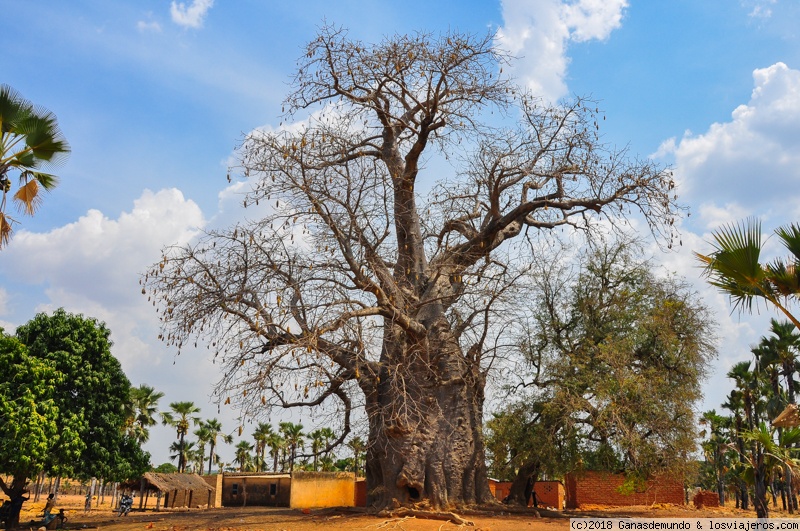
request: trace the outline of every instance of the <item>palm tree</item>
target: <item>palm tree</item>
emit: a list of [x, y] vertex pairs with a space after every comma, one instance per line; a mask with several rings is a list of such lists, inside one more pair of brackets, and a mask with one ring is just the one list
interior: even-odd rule
[[776, 229], [775, 233], [789, 253], [788, 257], [784, 259], [779, 258], [768, 264], [761, 264], [760, 259], [762, 247], [760, 222], [752, 218], [737, 224], [724, 226], [712, 234], [714, 251], [710, 255], [694, 254], [706, 266], [703, 273], [707, 278], [709, 283], [729, 295], [735, 307], [751, 312], [754, 299], [759, 298], [764, 299], [781, 311], [799, 330], [800, 322], [786, 307], [786, 303], [790, 301], [797, 302], [800, 291], [800, 225], [792, 224]]
[[[184, 472], [187, 464], [195, 452], [195, 443], [192, 441], [175, 441], [169, 446], [170, 456], [170, 460], [178, 460], [178, 472]], [[183, 464], [183, 468], [181, 468], [181, 463]]]
[[[800, 347], [800, 337], [793, 323], [771, 319], [770, 337], [762, 337], [758, 346], [752, 349], [753, 353], [764, 358], [772, 364], [773, 370], [771, 382], [772, 392], [768, 402], [770, 418], [775, 418], [787, 403], [795, 404], [795, 389], [796, 383], [794, 376], [797, 366], [797, 352]], [[797, 499], [793, 492], [792, 485], [793, 469], [788, 464], [783, 467], [784, 484], [780, 494], [785, 502], [786, 493], [789, 492], [788, 503], [789, 513], [793, 513], [797, 507]], [[778, 376], [782, 376], [786, 383], [786, 393], [783, 397], [778, 382]], [[782, 429], [778, 428], [779, 438], [783, 435]]]
[[320, 429], [323, 438], [324, 446], [324, 453], [327, 458], [331, 451], [331, 442], [336, 438], [336, 434], [330, 427], [325, 427]]
[[252, 457], [250, 453], [253, 450], [254, 446], [245, 440], [241, 440], [235, 447], [235, 457], [233, 462], [239, 465], [239, 471], [243, 472], [251, 467], [252, 463]]
[[730, 423], [730, 418], [718, 415], [714, 409], [703, 413], [699, 423], [708, 427], [708, 431], [702, 434], [709, 437], [702, 445], [706, 460], [710, 463], [714, 470], [715, 482], [719, 498], [720, 505], [724, 507], [725, 501], [725, 484], [723, 475], [728, 463], [726, 456], [727, 450], [730, 446], [730, 442], [723, 429]]
[[762, 338], [762, 342], [768, 345], [776, 354], [780, 367], [780, 373], [784, 378], [786, 382], [786, 387], [788, 402], [795, 405], [795, 382], [794, 377], [797, 361], [797, 354], [800, 347], [800, 334], [797, 333], [795, 325], [793, 323], [786, 321], [781, 322], [775, 319], [771, 319], [771, 326], [770, 331], [774, 337], [766, 338]]
[[202, 424], [208, 431], [208, 442], [210, 446], [209, 451], [208, 474], [211, 474], [212, 462], [216, 456], [215, 451], [217, 444], [217, 438], [221, 437], [223, 442], [230, 444], [233, 440], [233, 436], [229, 434], [225, 434], [221, 433], [222, 427], [220, 421], [214, 418], [207, 421]]
[[280, 433], [272, 432], [268, 437], [266, 443], [270, 450], [270, 455], [273, 459], [273, 471], [278, 472], [278, 462], [279, 458], [286, 446], [285, 440]]
[[318, 470], [318, 457], [320, 452], [323, 447], [324, 438], [321, 430], [317, 429], [310, 433], [308, 437], [310, 438], [311, 442], [311, 449], [313, 457], [313, 470], [316, 471]]
[[265, 454], [267, 443], [271, 434], [273, 433], [272, 426], [267, 423], [259, 423], [253, 433], [253, 437], [255, 441], [256, 459], [257, 468], [259, 471], [263, 471], [265, 467]]
[[[200, 425], [200, 417], [195, 415], [201, 410], [191, 402], [174, 402], [170, 404], [171, 411], [162, 413], [163, 424], [173, 426], [176, 430], [180, 448], [185, 448], [185, 437], [189, 431], [190, 423], [196, 425]], [[185, 451], [181, 450], [179, 454], [179, 459], [178, 466], [179, 472], [184, 472], [186, 465], [186, 458]]]
[[153, 426], [157, 423], [155, 417], [158, 412], [157, 407], [158, 402], [165, 394], [161, 392], [156, 392], [154, 388], [145, 384], [142, 384], [138, 387], [131, 388], [130, 395], [130, 421], [128, 429], [131, 436], [141, 445], [149, 440], [149, 428]]
[[769, 517], [767, 497], [767, 478], [777, 469], [784, 466], [796, 466], [797, 462], [791, 454], [796, 451], [795, 445], [800, 441], [800, 428], [784, 430], [776, 442], [773, 432], [767, 426], [763, 421], [755, 430], [747, 430], [742, 434], [745, 441], [750, 443], [755, 450], [749, 456], [745, 455], [750, 474], [753, 478], [754, 490], [754, 502], [757, 518], [764, 519]]
[[[324, 456], [319, 459], [319, 463], [321, 468], [321, 471], [325, 472], [336, 471], [336, 463], [332, 457], [328, 456]], [[314, 471], [317, 470], [315, 465]]]
[[197, 429], [193, 432], [197, 439], [197, 449], [195, 457], [199, 460], [195, 464], [194, 468], [198, 474], [202, 474], [203, 467], [205, 459], [205, 453], [206, 445], [210, 444], [210, 431], [202, 422]]
[[280, 422], [279, 428], [286, 442], [286, 444], [290, 452], [289, 459], [289, 467], [291, 472], [294, 468], [294, 465], [298, 448], [303, 448], [305, 435], [302, 430], [303, 430], [302, 424], [294, 424], [290, 422]]
[[60, 130], [55, 115], [49, 111], [33, 105], [8, 85], [0, 85], [0, 192], [3, 196], [0, 200], [0, 249], [9, 241], [12, 230], [11, 223], [16, 221], [7, 214], [7, 196], [12, 190], [11, 172], [19, 173], [19, 185], [13, 197], [23, 213], [33, 215], [42, 202], [42, 189], [51, 190], [56, 186], [58, 180], [55, 175], [39, 171], [43, 168], [56, 165], [64, 160], [71, 150]]
[[358, 476], [360, 468], [360, 458], [366, 450], [366, 445], [364, 441], [359, 437], [355, 437], [349, 441], [347, 445], [353, 453], [354, 473]]
[[750, 371], [751, 362], [747, 361], [743, 361], [734, 365], [727, 374], [728, 378], [733, 379], [740, 398], [742, 403], [742, 408], [744, 412], [748, 430], [753, 431], [757, 423], [757, 409], [754, 404], [757, 398], [756, 387], [756, 377], [754, 373]]

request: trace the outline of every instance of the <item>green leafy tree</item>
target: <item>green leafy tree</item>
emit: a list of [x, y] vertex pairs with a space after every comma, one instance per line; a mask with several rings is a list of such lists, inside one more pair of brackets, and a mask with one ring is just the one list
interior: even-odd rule
[[775, 353], [780, 370], [780, 375], [784, 378], [787, 399], [789, 404], [796, 404], [795, 391], [797, 383], [794, 377], [795, 372], [797, 372], [798, 350], [800, 350], [800, 337], [794, 324], [790, 322], [771, 319], [770, 324], [770, 337], [762, 338], [760, 344]]
[[154, 472], [166, 474], [176, 473], [178, 470], [176, 466], [171, 463], [167, 462], [168, 463], [163, 463], [153, 469]]
[[50, 473], [63, 476], [103, 478], [110, 481], [123, 480], [139, 475], [149, 467], [149, 455], [142, 451], [138, 443], [125, 432], [127, 407], [131, 386], [118, 361], [111, 353], [110, 332], [103, 323], [58, 309], [51, 315], [41, 313], [15, 331], [17, 338], [26, 345], [31, 355], [51, 362], [65, 377], [56, 390], [54, 400], [60, 412], [59, 425], [63, 429], [77, 430], [84, 445], [78, 461], [67, 449], [63, 455], [60, 446], [51, 453]]
[[335, 445], [334, 442], [339, 440], [336, 435], [332, 428], [328, 427], [324, 427], [320, 429], [322, 437], [323, 442], [323, 446], [322, 451], [327, 458], [330, 454], [330, 453]]
[[192, 401], [184, 401], [170, 403], [170, 411], [162, 412], [162, 421], [164, 425], [170, 425], [176, 429], [176, 436], [178, 440], [178, 466], [179, 472], [184, 472], [187, 462], [185, 452], [185, 438], [192, 424], [196, 426], [200, 424], [201, 420], [197, 414], [201, 411]]
[[547, 264], [535, 264], [531, 320], [518, 339], [518, 348], [526, 361], [527, 370], [515, 370], [520, 379], [511, 382], [514, 399], [501, 411], [488, 442], [496, 465], [506, 465], [517, 472], [509, 500], [523, 505], [531, 481], [541, 472], [556, 474], [579, 464], [587, 468], [624, 469], [633, 482], [652, 473], [681, 473], [695, 447], [696, 419], [693, 406], [701, 397], [701, 383], [716, 353], [714, 345], [714, 324], [708, 311], [683, 281], [656, 275], [637, 241], [622, 240], [613, 243], [597, 245], [582, 256], [574, 270], [558, 259]]
[[[59, 433], [59, 412], [54, 399], [56, 388], [64, 377], [50, 362], [29, 355], [25, 346], [15, 338], [8, 336], [0, 330], [0, 420], [0, 471], [11, 476], [11, 483], [7, 485], [0, 475], [0, 486], [5, 494], [13, 500], [22, 497], [28, 479], [45, 470], [51, 453], [60, 442], [66, 447], [60, 449], [63, 455], [71, 455], [77, 459], [83, 447], [76, 431], [69, 425]], [[17, 527], [19, 518], [19, 510], [10, 515], [9, 528]]]
[[333, 465], [333, 469], [339, 471], [349, 471], [354, 472], [356, 469], [353, 458], [345, 458], [343, 459], [337, 459]]
[[765, 300], [780, 311], [800, 330], [800, 322], [789, 309], [787, 303], [797, 302], [800, 294], [800, 225], [792, 224], [776, 229], [775, 233], [788, 253], [787, 257], [774, 259], [771, 263], [761, 263], [761, 255], [763, 248], [760, 222], [754, 219], [748, 219], [743, 222], [724, 226], [712, 234], [714, 251], [710, 255], [694, 254], [705, 265], [704, 274], [710, 284], [729, 296], [735, 308], [752, 312], [753, 302], [758, 299]]
[[[771, 335], [767, 337], [762, 337], [758, 345], [750, 349], [756, 358], [756, 366], [759, 373], [768, 383], [764, 398], [767, 418], [774, 419], [782, 412], [787, 404], [795, 404], [795, 395], [797, 383], [794, 377], [798, 365], [797, 356], [800, 345], [800, 336], [791, 322], [771, 319], [770, 326]], [[782, 501], [785, 505], [788, 502], [789, 513], [794, 513], [797, 509], [797, 498], [792, 487], [794, 472], [790, 466], [785, 465], [783, 472], [783, 484], [779, 487], [773, 483], [773, 491], [780, 490]], [[785, 387], [780, 386], [780, 377], [783, 377]], [[778, 428], [779, 436], [782, 436], [782, 428]]]
[[571, 469], [577, 460], [579, 440], [576, 422], [572, 415], [572, 411], [564, 409], [561, 402], [548, 400], [545, 396], [538, 396], [529, 400], [514, 402], [499, 412], [495, 413], [487, 423], [487, 455], [491, 476], [512, 483], [507, 502], [526, 506], [538, 477], [545, 473], [552, 477], [559, 477]]
[[[94, 320], [59, 309], [51, 315], [41, 313], [16, 330], [16, 339], [3, 335], [3, 356], [9, 356], [8, 363], [2, 363], [2, 370], [13, 371], [3, 378], [2, 398], [5, 410], [3, 428], [7, 430], [22, 430], [3, 438], [2, 472], [13, 476], [11, 487], [0, 481], [0, 487], [10, 496], [19, 496], [28, 477], [41, 470], [51, 475], [83, 478], [98, 477], [113, 481], [124, 480], [140, 474], [149, 468], [149, 454], [142, 451], [137, 441], [126, 433], [130, 385], [118, 361], [110, 352], [109, 332], [105, 325]], [[40, 374], [40, 383], [31, 388], [25, 378], [34, 373]]]
[[7, 244], [11, 236], [13, 219], [7, 212], [7, 196], [13, 190], [12, 177], [17, 173], [19, 185], [13, 195], [14, 200], [25, 214], [33, 215], [41, 203], [43, 191], [48, 191], [57, 186], [57, 176], [41, 171], [47, 166], [56, 166], [66, 158], [70, 151], [69, 145], [60, 131], [55, 114], [31, 103], [8, 85], [0, 85], [0, 195], [0, 249]]

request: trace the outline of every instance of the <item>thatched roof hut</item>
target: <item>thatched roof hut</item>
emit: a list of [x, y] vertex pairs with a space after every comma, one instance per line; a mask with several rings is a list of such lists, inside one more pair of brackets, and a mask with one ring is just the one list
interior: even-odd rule
[[156, 491], [164, 494], [164, 508], [177, 507], [193, 507], [210, 506], [214, 498], [215, 489], [208, 484], [202, 477], [196, 474], [181, 474], [177, 473], [167, 474], [148, 472], [143, 475], [145, 491]]

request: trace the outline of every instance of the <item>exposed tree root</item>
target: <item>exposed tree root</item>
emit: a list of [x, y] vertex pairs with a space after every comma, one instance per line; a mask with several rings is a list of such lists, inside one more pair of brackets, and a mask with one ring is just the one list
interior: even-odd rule
[[477, 516], [491, 516], [499, 514], [518, 514], [527, 515], [538, 519], [541, 515], [539, 510], [533, 508], [500, 504], [487, 504], [485, 505], [474, 506], [460, 511], [461, 514]]
[[473, 522], [464, 519], [452, 512], [442, 512], [438, 511], [417, 509], [405, 507], [390, 509], [386, 509], [378, 512], [377, 516], [389, 518], [395, 518], [412, 517], [426, 519], [449, 521], [457, 525], [474, 526]]

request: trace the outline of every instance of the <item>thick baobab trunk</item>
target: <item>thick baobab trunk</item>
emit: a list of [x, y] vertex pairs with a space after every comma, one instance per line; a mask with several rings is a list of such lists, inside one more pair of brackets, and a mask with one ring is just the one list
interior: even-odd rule
[[367, 394], [367, 410], [370, 426], [366, 473], [369, 504], [384, 507], [397, 503], [404, 504], [426, 501], [433, 508], [445, 508], [487, 502], [491, 499], [486, 472], [482, 431], [483, 381], [478, 371], [469, 365], [448, 328], [447, 322], [442, 319], [429, 332], [426, 338], [414, 341], [394, 331], [385, 341], [383, 359], [392, 362], [381, 364], [384, 368]]

